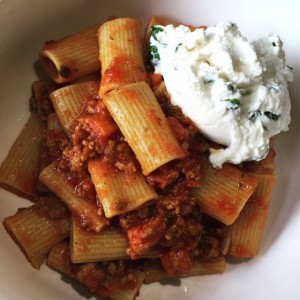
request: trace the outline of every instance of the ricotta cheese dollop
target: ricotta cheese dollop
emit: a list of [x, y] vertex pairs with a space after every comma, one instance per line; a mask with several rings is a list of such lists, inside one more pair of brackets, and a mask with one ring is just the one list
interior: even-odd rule
[[183, 113], [190, 118], [203, 134], [209, 139], [226, 147], [219, 149], [210, 149], [210, 160], [214, 167], [221, 167], [224, 162], [238, 164], [247, 160], [260, 160], [266, 157], [269, 149], [269, 139], [281, 131], [287, 130], [290, 122], [290, 100], [288, 90], [288, 82], [293, 80], [291, 68], [286, 65], [282, 42], [277, 35], [268, 35], [260, 38], [250, 43], [241, 35], [236, 24], [231, 22], [222, 22], [214, 27], [200, 28], [193, 31], [184, 26], [174, 27], [173, 25], [153, 27], [150, 42], [151, 60], [156, 72], [163, 75], [172, 104], [181, 107]]

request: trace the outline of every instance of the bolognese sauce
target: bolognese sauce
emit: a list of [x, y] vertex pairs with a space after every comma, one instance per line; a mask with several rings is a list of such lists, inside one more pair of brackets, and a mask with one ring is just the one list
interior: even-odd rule
[[[171, 105], [166, 97], [162, 97], [159, 101], [175, 136], [186, 154], [186, 158], [169, 162], [151, 173], [146, 177], [146, 181], [152, 186], [159, 195], [158, 199], [133, 211], [125, 213], [111, 219], [112, 223], [120, 226], [128, 238], [130, 246], [126, 253], [134, 260], [140, 259], [151, 250], [157, 253], [162, 265], [168, 274], [175, 275], [188, 272], [192, 266], [194, 257], [203, 256], [214, 257], [219, 255], [221, 243], [225, 233], [225, 226], [203, 214], [195, 199], [189, 193], [189, 188], [201, 186], [201, 162], [199, 158], [207, 149], [207, 143], [188, 118], [184, 117], [180, 109]], [[129, 175], [141, 171], [140, 166], [134, 154], [106, 108], [103, 102], [96, 93], [92, 93], [92, 97], [84, 99], [83, 109], [72, 123], [73, 133], [68, 145], [64, 149], [50, 146], [56, 143], [54, 138], [47, 145], [53, 157], [58, 158], [58, 168], [68, 182], [73, 186], [76, 193], [89, 201], [96, 201], [103, 215], [101, 201], [97, 195], [87, 167], [88, 160], [97, 158], [103, 160], [111, 166]], [[105, 263], [97, 263], [77, 268], [78, 278], [93, 290], [94, 280], [107, 283], [101, 289], [101, 295], [106, 295], [105, 289], [113, 286], [113, 281], [103, 279], [109, 277]], [[120, 268], [121, 261], [115, 263], [115, 268]], [[123, 268], [122, 274], [126, 273]], [[60, 145], [66, 143], [61, 141]]]
[[[148, 203], [135, 210], [120, 215], [110, 219], [107, 226], [114, 224], [122, 229], [128, 238], [130, 246], [127, 250], [127, 254], [141, 266], [143, 256], [150, 251], [154, 251], [160, 260], [163, 267], [169, 275], [179, 275], [187, 272], [192, 268], [194, 257], [215, 257], [219, 255], [223, 237], [225, 236], [226, 227], [203, 213], [196, 201], [189, 193], [190, 188], [201, 186], [202, 169], [200, 157], [207, 149], [207, 143], [189, 119], [184, 116], [179, 108], [171, 105], [166, 95], [158, 99], [176, 138], [186, 155], [184, 159], [171, 161], [150, 173], [145, 179], [155, 190], [160, 197], [156, 200]], [[97, 90], [91, 88], [90, 97], [84, 98], [82, 109], [71, 125], [72, 135], [69, 139], [59, 131], [48, 131], [46, 141], [46, 151], [49, 161], [58, 160], [58, 168], [64, 178], [74, 189], [75, 193], [88, 201], [95, 201], [99, 208], [99, 213], [103, 216], [104, 212], [88, 170], [88, 160], [93, 159], [100, 159], [109, 164], [112, 168], [123, 172], [130, 176], [141, 171], [141, 167], [130, 147], [106, 108], [104, 102], [99, 98]], [[134, 285], [134, 275], [123, 261], [103, 262], [73, 266], [73, 270], [79, 280], [102, 296], [108, 295], [118, 287]]]

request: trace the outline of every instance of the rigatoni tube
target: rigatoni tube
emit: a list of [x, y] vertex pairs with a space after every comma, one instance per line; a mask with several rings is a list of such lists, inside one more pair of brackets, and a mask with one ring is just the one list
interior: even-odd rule
[[98, 232], [104, 227], [108, 224], [108, 220], [103, 216], [99, 212], [99, 208], [96, 203], [97, 202], [87, 200], [87, 199], [76, 194], [75, 188], [69, 183], [57, 166], [57, 162], [54, 162], [44, 169], [41, 173], [39, 177], [41, 181], [65, 203], [71, 211], [72, 215], [76, 216], [82, 220], [86, 227], [93, 231]]
[[274, 174], [251, 173], [251, 175], [256, 177], [258, 180], [258, 185], [257, 189], [246, 204], [240, 215], [232, 226], [230, 233], [230, 245], [228, 254], [236, 258], [247, 258], [254, 257], [258, 252], [260, 243], [264, 229], [268, 214], [272, 195], [272, 190], [275, 182], [275, 178]]
[[146, 80], [146, 75], [142, 53], [142, 44], [141, 23], [136, 20], [128, 18], [120, 18], [104, 23], [99, 29], [98, 33], [101, 69], [101, 74], [100, 97], [103, 98], [109, 91], [127, 84]]
[[106, 217], [109, 218], [138, 208], [142, 205], [150, 200], [158, 198], [158, 196], [155, 191], [150, 185], [146, 183], [144, 176], [140, 173], [129, 175], [119, 170], [115, 170], [107, 163], [98, 159], [89, 161], [88, 168], [95, 186], [98, 197], [103, 207]]
[[104, 98], [104, 102], [136, 156], [142, 167], [143, 174], [146, 175], [168, 162], [175, 159], [183, 159], [185, 155], [174, 135], [158, 102], [149, 86], [144, 82], [138, 82], [124, 86], [111, 92]]
[[40, 53], [40, 60], [46, 71], [54, 81], [58, 83], [71, 82], [78, 78], [94, 72], [100, 69], [100, 64], [98, 58], [99, 49], [98, 46], [97, 33], [99, 25], [98, 24], [91, 27], [69, 36], [56, 41], [52, 41], [46, 42]]
[[50, 98], [52, 102], [61, 124], [66, 133], [70, 136], [72, 134], [72, 130], [71, 125], [74, 120], [82, 110], [85, 100], [90, 99], [97, 99], [98, 97], [99, 83], [92, 81], [90, 82], [80, 83], [71, 85], [58, 89], [50, 94]]
[[99, 261], [103, 261], [120, 259], [129, 258], [129, 257], [126, 253], [126, 251], [129, 246], [129, 242], [127, 236], [120, 230], [116, 228], [108, 228], [96, 233], [97, 232], [88, 231], [84, 230], [76, 217], [73, 217], [72, 220], [70, 247], [71, 261], [74, 263], [81, 263]]
[[195, 260], [191, 269], [189, 272], [178, 275], [171, 275], [166, 272], [163, 268], [158, 260], [153, 259], [145, 262], [143, 269], [145, 273], [145, 283], [148, 284], [153, 282], [176, 277], [180, 276], [181, 277], [195, 276], [209, 274], [224, 273], [226, 265], [225, 259], [222, 255], [218, 257], [209, 259], [210, 260], [203, 260], [197, 259]]
[[37, 196], [37, 190], [36, 186], [38, 178], [43, 136], [45, 129], [45, 122], [42, 121], [36, 113], [32, 113], [18, 137], [11, 148], [6, 158], [3, 162], [0, 169], [0, 184], [2, 187], [12, 189], [23, 196], [33, 198]]
[[61, 273], [70, 277], [71, 277], [75, 276], [73, 274], [72, 265], [70, 261], [70, 246], [68, 241], [64, 240], [64, 241], [58, 243], [53, 247], [49, 253], [46, 261], [48, 266], [53, 269], [60, 272]]
[[25, 209], [20, 210], [14, 215], [4, 219], [4, 225], [10, 234], [23, 251], [28, 259], [35, 268], [39, 268], [45, 259], [47, 254], [54, 245], [69, 236], [70, 230], [70, 216], [66, 208], [62, 202], [54, 197], [48, 197], [40, 200], [34, 205]]
[[254, 192], [257, 186], [257, 179], [241, 171], [234, 166], [227, 164], [223, 165], [222, 169], [216, 169], [205, 159], [202, 160], [203, 172], [203, 181], [202, 186], [191, 190], [191, 194], [196, 198], [200, 206], [205, 213], [227, 225], [231, 224], [236, 220], [247, 201]]

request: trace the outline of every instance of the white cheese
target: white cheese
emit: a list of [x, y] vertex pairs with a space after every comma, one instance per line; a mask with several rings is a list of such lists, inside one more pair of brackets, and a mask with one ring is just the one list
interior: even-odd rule
[[237, 164], [247, 160], [261, 160], [267, 155], [269, 148], [269, 138], [287, 129], [290, 122], [290, 100], [288, 90], [288, 82], [292, 81], [292, 74], [290, 68], [286, 66], [282, 43], [278, 36], [274, 35], [265, 36], [251, 43], [249, 43], [240, 33], [235, 23], [223, 22], [214, 27], [192, 31], [187, 27], [183, 26], [175, 27], [171, 25], [155, 27], [150, 40], [152, 55], [152, 62], [155, 67], [155, 72], [163, 75], [167, 89], [170, 95], [172, 104], [180, 106], [184, 114], [189, 117], [206, 137], [226, 147], [216, 150], [210, 149], [210, 161], [216, 167], [221, 167], [224, 162]]

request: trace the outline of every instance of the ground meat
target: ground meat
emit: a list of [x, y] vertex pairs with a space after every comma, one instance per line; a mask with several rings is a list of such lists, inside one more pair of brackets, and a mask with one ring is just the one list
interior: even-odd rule
[[[147, 176], [148, 183], [157, 189], [165, 190], [168, 192], [165, 194], [172, 193], [178, 195], [180, 186], [182, 190], [188, 191], [188, 189], [193, 187], [197, 187], [201, 185], [201, 163], [195, 159], [191, 159], [190, 157], [180, 161], [173, 161], [159, 168]], [[171, 189], [167, 187], [171, 185]]]
[[136, 172], [141, 169], [133, 152], [124, 138], [121, 134], [119, 134], [113, 137], [115, 138], [110, 140], [104, 149], [103, 154], [104, 160], [114, 166], [118, 169], [125, 172], [131, 174]]
[[74, 146], [68, 147], [64, 149], [63, 154], [64, 157], [69, 163], [70, 170], [79, 173], [84, 172], [85, 168], [86, 170], [86, 166], [85, 162], [90, 158], [94, 157], [95, 155], [93, 149], [91, 152], [87, 146], [75, 145], [77, 146]]
[[33, 90], [33, 95], [30, 101], [32, 109], [38, 113], [40, 117], [43, 121], [46, 121], [49, 114], [54, 112], [53, 106], [49, 96], [57, 87], [56, 84], [51, 83], [47, 82], [38, 81], [34, 81], [32, 86]]
[[45, 144], [46, 153], [48, 158], [48, 162], [49, 164], [54, 161], [61, 157], [64, 148], [68, 147], [69, 142], [68, 138], [64, 132], [60, 129], [54, 129], [46, 131]]
[[194, 198], [187, 195], [172, 195], [172, 196], [161, 198], [153, 205], [149, 207], [145, 207], [129, 213], [120, 216], [120, 225], [127, 234], [130, 244], [130, 248], [128, 252], [131, 258], [135, 259], [145, 254], [154, 246], [155, 250], [159, 252], [165, 263], [174, 265], [172, 273], [186, 271], [187, 267], [182, 269], [175, 267], [176, 263], [171, 261], [183, 256], [187, 262], [187, 257], [191, 257], [186, 265], [191, 266], [194, 252], [199, 243], [202, 232], [202, 213]]
[[176, 137], [179, 142], [181, 142], [186, 141], [189, 135], [189, 133], [187, 129], [185, 129], [181, 123], [174, 117], [170, 116], [166, 118], [170, 126], [175, 134]]
[[201, 232], [202, 235], [203, 227], [201, 223], [200, 225], [199, 219], [198, 221], [197, 217], [191, 217], [187, 219], [185, 223], [185, 234], [188, 236], [199, 236]]
[[100, 284], [104, 279], [105, 277], [105, 272], [100, 269], [96, 268], [96, 264], [92, 263], [88, 264], [80, 265], [76, 271], [76, 278], [82, 283], [88, 287], [92, 292], [96, 292]]
[[[202, 214], [194, 199], [189, 196], [181, 196], [181, 197], [166, 199], [159, 204], [159, 210], [164, 210], [166, 212], [168, 223], [166, 232], [164, 236], [157, 245], [162, 246], [162, 254], [161, 258], [164, 266], [169, 265], [169, 267], [164, 269], [171, 274], [186, 272], [187, 268], [191, 267], [194, 248], [195, 250], [198, 245], [202, 232], [202, 227], [201, 222], [202, 218]], [[180, 257], [185, 258], [180, 268], [175, 261]], [[170, 269], [170, 265], [172, 265], [172, 272]]]
[[[143, 207], [132, 212], [124, 214], [119, 217], [121, 227], [126, 232], [129, 239], [130, 245], [128, 252], [132, 259], [138, 258], [145, 254], [151, 249], [158, 251], [161, 262], [166, 272], [172, 275], [177, 275], [188, 272], [192, 266], [194, 256], [215, 257], [220, 254], [220, 249], [227, 227], [218, 222], [212, 226], [211, 219], [201, 213], [201, 211], [194, 198], [190, 197], [182, 188], [177, 186], [177, 191], [184, 193], [177, 197], [173, 195], [168, 198], [160, 198], [154, 205]], [[204, 223], [203, 218], [206, 220]]]
[[98, 158], [102, 158], [106, 162], [118, 169], [127, 173], [131, 173], [132, 174], [141, 169], [131, 149], [120, 132], [114, 133], [109, 139], [101, 140], [96, 137], [98, 136], [89, 135], [88, 133], [81, 124], [77, 124], [74, 129], [74, 132], [72, 136], [72, 145], [64, 149], [63, 155], [69, 162], [71, 171], [81, 172], [86, 167], [86, 163], [89, 159]]
[[189, 153], [190, 157], [198, 157], [202, 153], [208, 150], [208, 144], [205, 138], [200, 134], [199, 130], [190, 119], [184, 116], [180, 107], [172, 105], [168, 97], [164, 97], [159, 100], [162, 108], [167, 117], [169, 123], [181, 145], [184, 150]]
[[106, 270], [108, 275], [114, 278], [122, 278], [126, 273], [126, 266], [124, 260], [119, 260], [121, 261], [111, 262], [102, 262], [103, 266], [106, 266]]
[[227, 226], [220, 222], [206, 215], [204, 215], [203, 220], [203, 230], [201, 240], [197, 249], [197, 251], [195, 255], [199, 256], [210, 257], [216, 257], [220, 255], [220, 251], [222, 244], [223, 241], [228, 231], [228, 226]]
[[129, 212], [125, 214], [120, 215], [119, 218], [119, 222], [122, 228], [127, 232], [128, 229], [136, 225], [141, 223], [143, 221], [151, 218], [156, 213], [156, 209], [153, 205], [151, 206], [143, 206], [134, 211]]
[[166, 272], [170, 275], [175, 276], [180, 274], [189, 272], [192, 266], [192, 260], [191, 256], [187, 250], [183, 249], [184, 248], [180, 249], [171, 248], [171, 250], [162, 254], [160, 258], [161, 258], [161, 262]]
[[70, 217], [70, 213], [68, 209], [64, 203], [59, 199], [56, 197], [51, 195], [51, 196], [44, 197], [39, 199], [30, 209], [35, 211], [38, 215], [46, 219], [56, 220], [63, 219], [69, 219]]
[[81, 172], [87, 168], [86, 163], [88, 160], [93, 158], [97, 155], [97, 151], [101, 152], [102, 148], [98, 145], [96, 141], [91, 140], [91, 138], [88, 134], [79, 123], [74, 127], [74, 131], [72, 135], [71, 145], [65, 148], [63, 152], [63, 156], [69, 163], [69, 167], [72, 171]]
[[74, 188], [74, 190], [78, 196], [85, 198], [86, 200], [93, 201], [97, 202], [97, 199], [95, 187], [93, 183], [92, 182], [91, 177], [86, 167], [86, 165], [83, 165], [83, 167], [80, 172], [75, 171], [71, 170], [69, 161], [63, 157], [58, 161], [58, 168], [61, 173], [66, 181]]
[[122, 260], [117, 261], [101, 262], [93, 263], [89, 263], [78, 265], [73, 265], [73, 271], [77, 279], [86, 286], [93, 292], [97, 294], [101, 297], [108, 297], [117, 292], [126, 289], [135, 289], [137, 282], [137, 278], [134, 269], [130, 266], [130, 262], [126, 262]]
[[157, 188], [164, 189], [166, 188], [166, 186], [173, 182], [178, 178], [180, 174], [180, 170], [178, 166], [171, 163], [163, 166], [159, 168], [146, 177], [149, 184]]
[[128, 253], [133, 260], [147, 253], [151, 247], [157, 244], [160, 239], [164, 236], [166, 229], [166, 220], [163, 215], [159, 214], [158, 215], [139, 224], [140, 225], [133, 226], [127, 230], [127, 235], [129, 239], [130, 243], [130, 248], [128, 249]]

